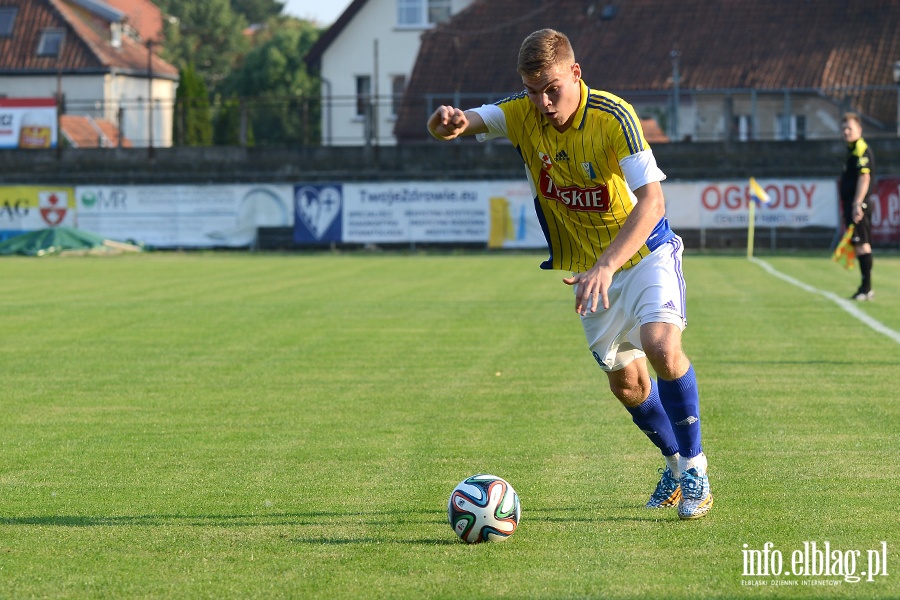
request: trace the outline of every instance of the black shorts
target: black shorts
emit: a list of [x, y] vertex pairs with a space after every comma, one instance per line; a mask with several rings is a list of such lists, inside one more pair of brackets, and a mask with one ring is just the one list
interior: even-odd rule
[[[871, 224], [873, 208], [873, 203], [869, 198], [862, 203], [863, 213], [863, 217], [859, 223], [855, 223], [854, 232], [850, 240], [853, 245], [867, 244], [871, 243]], [[853, 224], [852, 203], [848, 203], [843, 206], [843, 214], [845, 225]]]

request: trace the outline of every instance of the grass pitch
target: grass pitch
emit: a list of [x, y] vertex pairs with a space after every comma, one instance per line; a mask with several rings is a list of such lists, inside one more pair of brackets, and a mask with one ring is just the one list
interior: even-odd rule
[[[584, 342], [570, 292], [557, 273], [538, 270], [539, 255], [476, 256], [153, 254], [109, 259], [2, 259], [0, 310], [0, 598], [731, 598], [900, 598], [900, 528], [897, 516], [900, 444], [896, 381], [900, 368], [900, 344], [868, 328], [828, 299], [792, 286], [740, 257], [686, 256], [690, 324], [683, 339], [699, 376], [704, 437], [716, 503], [708, 518], [681, 523], [674, 512], [642, 509], [663, 461], [611, 395]], [[458, 481], [478, 472], [491, 472], [509, 480], [521, 496], [523, 516], [518, 531], [503, 544], [465, 546], [446, 523], [446, 499]], [[793, 553], [826, 541], [844, 557], [861, 552], [856, 573], [866, 570], [867, 551], [887, 548], [887, 574], [853, 584], [838, 576], [747, 576], [744, 550], [778, 549], [788, 571]], [[859, 282], [825, 257], [767, 257], [775, 269], [818, 288], [847, 297]], [[900, 332], [900, 258], [879, 255], [875, 265], [876, 301], [857, 306], [892, 330]]]

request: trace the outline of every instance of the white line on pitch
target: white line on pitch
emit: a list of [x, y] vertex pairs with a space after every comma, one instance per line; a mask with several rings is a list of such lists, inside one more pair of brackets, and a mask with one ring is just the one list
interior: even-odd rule
[[766, 262], [756, 258], [750, 258], [751, 261], [757, 264], [774, 276], [808, 292], [824, 296], [836, 304], [841, 308], [876, 331], [885, 335], [900, 345], [900, 333], [886, 326], [863, 311], [852, 301], [842, 298], [831, 292], [818, 289], [782, 273], [778, 271]]

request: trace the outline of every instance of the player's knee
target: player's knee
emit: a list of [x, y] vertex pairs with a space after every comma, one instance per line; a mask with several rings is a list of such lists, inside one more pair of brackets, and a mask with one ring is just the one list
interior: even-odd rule
[[643, 402], [648, 396], [650, 392], [650, 384], [649, 379], [642, 381], [641, 378], [615, 379], [610, 378], [610, 388], [613, 394], [623, 405], [631, 407], [637, 406]]
[[661, 343], [649, 346], [644, 349], [650, 362], [658, 376], [664, 379], [671, 380], [680, 377], [687, 369], [690, 363], [680, 347]]

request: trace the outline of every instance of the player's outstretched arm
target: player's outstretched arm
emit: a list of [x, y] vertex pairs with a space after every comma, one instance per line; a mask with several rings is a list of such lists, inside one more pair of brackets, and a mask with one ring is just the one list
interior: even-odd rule
[[428, 129], [433, 137], [443, 140], [451, 140], [461, 135], [473, 135], [481, 133], [487, 133], [487, 127], [479, 114], [473, 111], [466, 111], [450, 106], [443, 105], [437, 108], [429, 118], [427, 124]]

